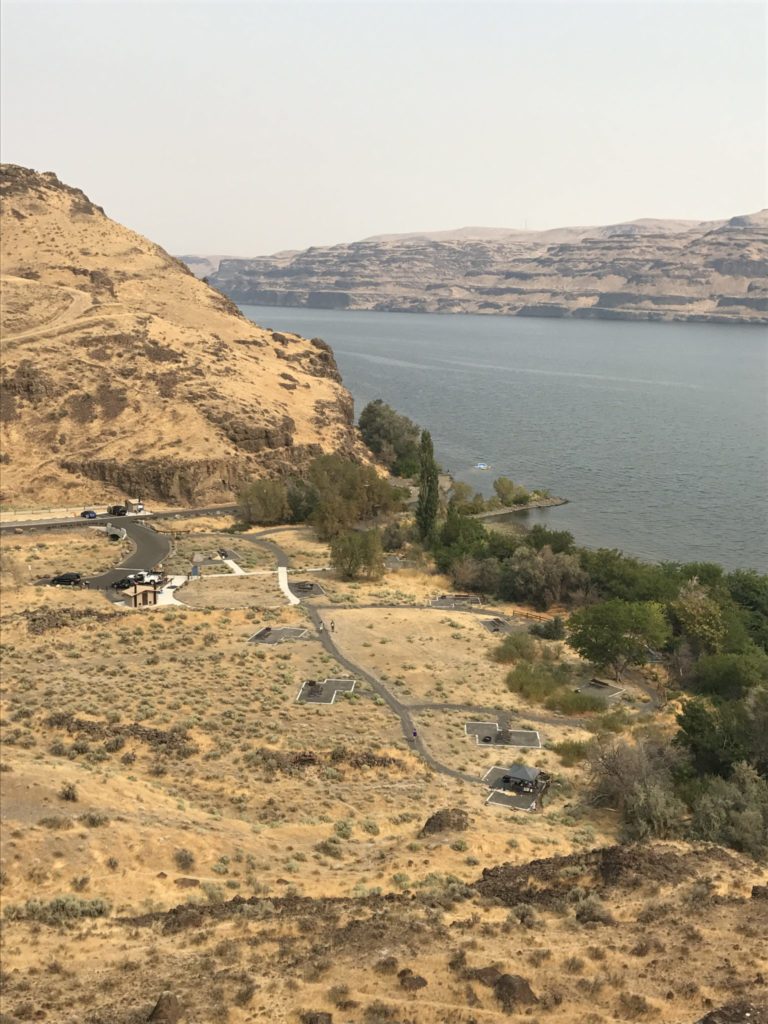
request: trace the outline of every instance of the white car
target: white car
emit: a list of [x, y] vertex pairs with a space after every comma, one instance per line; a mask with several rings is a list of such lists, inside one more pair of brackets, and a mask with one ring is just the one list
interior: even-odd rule
[[135, 573], [132, 577], [137, 584], [146, 585], [159, 584], [163, 582], [164, 577], [161, 573], [146, 571]]

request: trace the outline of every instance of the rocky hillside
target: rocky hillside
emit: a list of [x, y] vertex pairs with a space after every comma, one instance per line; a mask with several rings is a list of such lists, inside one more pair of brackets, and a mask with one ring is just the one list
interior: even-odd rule
[[428, 234], [378, 236], [353, 243], [250, 259], [222, 259], [209, 281], [236, 302], [321, 308], [618, 319], [705, 321], [723, 323], [768, 323], [768, 211], [720, 222], [645, 220], [599, 228], [572, 228], [535, 232], [474, 228]]
[[55, 175], [4, 164], [0, 174], [2, 198], [2, 368], [3, 504], [18, 507], [59, 503], [97, 502], [128, 495], [188, 503], [228, 499], [243, 479], [256, 475], [276, 475], [300, 466], [322, 450], [365, 457], [354, 427], [352, 400], [342, 385], [331, 350], [324, 343], [263, 330], [245, 319], [228, 299], [195, 278], [184, 265], [148, 240], [111, 220], [80, 191], [63, 184]]

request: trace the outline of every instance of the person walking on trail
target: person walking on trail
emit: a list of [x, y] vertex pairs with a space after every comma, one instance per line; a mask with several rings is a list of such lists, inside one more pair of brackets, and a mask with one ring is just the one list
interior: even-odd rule
[[416, 741], [417, 737], [417, 731], [415, 728], [412, 733], [412, 737], [414, 742]]
[[335, 629], [335, 624], [333, 620], [330, 623], [330, 627], [331, 633], [334, 633]]
[[322, 621], [321, 621], [319, 625], [319, 633], [322, 634], [324, 630], [324, 625]]

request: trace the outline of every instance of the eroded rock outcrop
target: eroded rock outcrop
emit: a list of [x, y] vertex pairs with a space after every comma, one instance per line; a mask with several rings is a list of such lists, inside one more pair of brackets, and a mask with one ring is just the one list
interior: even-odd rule
[[482, 313], [544, 317], [768, 323], [768, 310], [762, 290], [768, 271], [768, 211], [720, 222], [645, 220], [603, 227], [568, 228], [537, 232], [480, 228], [428, 234], [379, 236], [356, 242], [256, 258], [221, 260], [210, 280], [236, 302], [337, 309], [364, 309], [381, 311]]

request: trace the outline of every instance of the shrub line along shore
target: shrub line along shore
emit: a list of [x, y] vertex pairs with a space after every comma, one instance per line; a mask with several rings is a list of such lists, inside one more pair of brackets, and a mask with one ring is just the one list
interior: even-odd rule
[[468, 518], [477, 519], [489, 519], [507, 515], [511, 513], [522, 512], [539, 508], [555, 507], [569, 503], [569, 499], [554, 497], [538, 499], [518, 506], [506, 506], [502, 508], [471, 514]]

